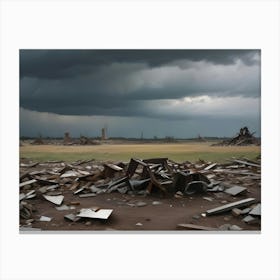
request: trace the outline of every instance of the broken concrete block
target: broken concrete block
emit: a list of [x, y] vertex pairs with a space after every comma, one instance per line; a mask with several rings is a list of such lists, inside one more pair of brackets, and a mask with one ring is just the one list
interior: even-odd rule
[[259, 223], [259, 219], [250, 215], [246, 216], [242, 221], [243, 221], [248, 224], [257, 224]]
[[236, 225], [231, 225], [229, 229], [229, 230], [234, 231], [239, 231], [243, 229]]
[[49, 222], [53, 219], [52, 218], [45, 216], [41, 216], [39, 220], [40, 221]]
[[231, 225], [229, 224], [224, 224], [220, 226], [219, 229], [223, 231], [231, 230], [230, 229]]
[[236, 217], [240, 216], [242, 212], [243, 211], [237, 208], [233, 208], [235, 209], [232, 209], [232, 215]]

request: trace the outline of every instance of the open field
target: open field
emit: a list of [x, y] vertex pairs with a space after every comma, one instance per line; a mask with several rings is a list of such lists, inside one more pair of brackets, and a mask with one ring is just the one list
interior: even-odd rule
[[250, 159], [254, 159], [260, 154], [261, 150], [260, 146], [212, 146], [208, 143], [200, 143], [195, 143], [149, 144], [107, 144], [88, 146], [74, 146], [52, 145], [24, 145], [20, 147], [20, 158], [29, 158], [38, 161], [57, 160], [70, 161], [90, 159], [101, 160], [108, 160], [117, 161], [115, 160], [127, 161], [132, 157], [146, 159], [144, 158], [165, 157], [178, 162], [189, 161], [193, 162], [202, 159], [208, 161], [223, 162], [232, 157], [246, 157]]

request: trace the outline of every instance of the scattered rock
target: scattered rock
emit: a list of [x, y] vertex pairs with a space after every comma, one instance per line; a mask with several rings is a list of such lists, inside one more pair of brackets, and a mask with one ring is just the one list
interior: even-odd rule
[[231, 212], [234, 217], [237, 217], [241, 215], [242, 212], [243, 211], [237, 208], [234, 208], [234, 210], [233, 208]]
[[152, 205], [159, 205], [164, 204], [162, 202], [158, 201], [154, 201], [153, 200]]
[[192, 217], [192, 218], [197, 220], [201, 218], [200, 217], [199, 215], [195, 215], [193, 216]]
[[220, 226], [219, 229], [223, 231], [225, 231], [230, 230], [231, 226], [230, 224], [224, 224]]
[[239, 231], [243, 229], [236, 225], [231, 225], [229, 229], [233, 231]]

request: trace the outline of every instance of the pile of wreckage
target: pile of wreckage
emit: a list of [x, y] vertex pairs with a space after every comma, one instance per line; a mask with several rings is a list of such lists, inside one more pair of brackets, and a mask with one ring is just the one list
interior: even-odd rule
[[251, 133], [248, 128], [248, 127], [244, 126], [246, 127], [241, 128], [239, 132], [236, 136], [231, 139], [227, 140], [225, 140], [216, 144], [211, 145], [214, 146], [233, 146], [231, 145], [237, 146], [256, 145], [260, 145], [260, 140], [255, 137], [254, 136], [255, 132]]
[[[218, 198], [220, 192], [236, 197], [247, 192], [246, 186], [254, 185], [260, 188], [261, 170], [260, 159], [254, 161], [247, 159], [231, 159], [227, 164], [212, 163], [201, 161], [197, 163], [186, 162], [178, 163], [166, 158], [157, 158], [141, 160], [132, 158], [129, 163], [99, 163], [92, 160], [77, 161], [70, 164], [58, 161], [20, 163], [20, 193], [19, 197], [20, 203], [20, 218], [25, 221], [27, 225], [31, 225], [35, 218], [36, 210], [34, 205], [29, 202], [34, 198], [46, 200], [56, 205], [57, 210], [74, 210], [70, 214], [63, 216], [67, 220], [76, 222], [83, 218], [98, 219], [108, 219], [112, 213], [113, 209], [101, 209], [97, 207], [76, 209], [75, 203], [63, 203], [65, 190], [80, 198], [92, 197], [105, 193], [118, 192], [122, 194], [146, 196], [153, 193], [162, 196], [173, 196], [177, 198], [195, 195], [203, 196], [203, 199], [211, 201], [207, 194], [215, 194]], [[261, 218], [261, 205], [259, 200], [253, 197], [248, 197], [229, 203], [225, 202], [222, 206], [213, 208], [201, 213], [202, 217], [231, 212], [233, 216], [242, 218], [245, 223], [252, 224], [260, 224]], [[190, 224], [179, 224], [177, 228], [215, 230]], [[41, 216], [39, 221], [49, 221], [51, 217]], [[228, 228], [223, 227], [219, 230], [231, 229], [229, 224]]]

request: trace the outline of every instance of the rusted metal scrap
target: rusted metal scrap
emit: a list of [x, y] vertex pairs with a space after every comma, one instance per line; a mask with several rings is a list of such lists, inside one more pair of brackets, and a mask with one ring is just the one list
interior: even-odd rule
[[[167, 191], [167, 186], [172, 184], [172, 180], [163, 179], [161, 175], [157, 173], [153, 173], [154, 169], [161, 167], [162, 168], [168, 168], [167, 165], [167, 160], [166, 158], [162, 159], [151, 159], [142, 161], [142, 160], [132, 158], [130, 161], [126, 174], [127, 174], [128, 178], [132, 178], [132, 177], [135, 173], [141, 176], [142, 179], [150, 179], [150, 181], [147, 187], [147, 193], [151, 193], [153, 188], [155, 187], [162, 191], [164, 193], [168, 192]], [[143, 167], [141, 173], [137, 172], [137, 167], [139, 166]]]

